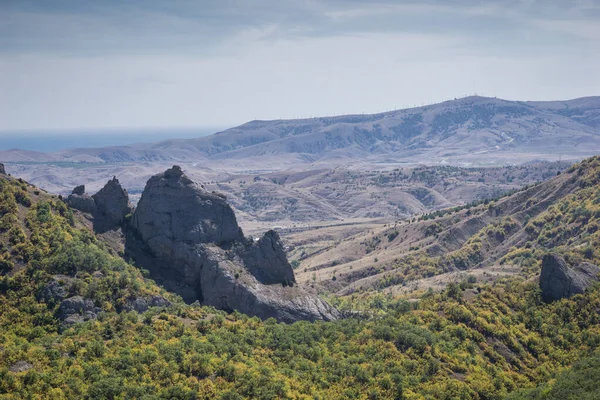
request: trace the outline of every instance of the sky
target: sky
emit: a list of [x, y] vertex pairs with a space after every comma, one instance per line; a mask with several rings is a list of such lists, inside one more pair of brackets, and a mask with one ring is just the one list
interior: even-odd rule
[[335, 0], [0, 0], [0, 131], [49, 130], [226, 127], [257, 119], [297, 118], [358, 113], [372, 113], [415, 106], [476, 94], [514, 100], [557, 100], [600, 95], [600, 0], [514, 0], [492, 1], [457, 0], [383, 1]]

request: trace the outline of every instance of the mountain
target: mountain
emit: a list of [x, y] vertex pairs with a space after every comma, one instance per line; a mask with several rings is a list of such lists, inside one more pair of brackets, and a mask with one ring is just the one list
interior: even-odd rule
[[[439, 211], [401, 225], [376, 227], [379, 238], [366, 243], [354, 242], [358, 251], [382, 252], [393, 246], [400, 264], [394, 267], [407, 280], [435, 278], [455, 269], [473, 274], [492, 265], [504, 273], [501, 279], [490, 280], [486, 274], [469, 276], [440, 290], [386, 291], [400, 280], [379, 280], [384, 286], [368, 286], [344, 296], [343, 292], [329, 297], [345, 317], [332, 321], [278, 323], [273, 317], [263, 321], [236, 311], [220, 311], [211, 306], [187, 303], [149, 278], [157, 273], [125, 262], [120, 224], [132, 224], [146, 250], [169, 257], [169, 241], [190, 257], [162, 265], [164, 269], [192, 273], [191, 262], [204, 250], [223, 257], [223, 274], [248, 251], [256, 258], [277, 246], [272, 234], [254, 244], [241, 243], [232, 220], [227, 229], [217, 222], [233, 219], [220, 194], [186, 188], [190, 184], [176, 168], [151, 178], [138, 214], [121, 216], [129, 207], [122, 197], [111, 203], [111, 193], [123, 194], [115, 179], [103, 193], [92, 197], [98, 214], [92, 216], [69, 208], [63, 199], [47, 193], [15, 177], [0, 174], [0, 398], [13, 399], [28, 398], [91, 399], [183, 399], [366, 398], [399, 399], [421, 398], [500, 399], [514, 393], [513, 398], [595, 398], [600, 318], [600, 287], [592, 285], [545, 300], [536, 277], [547, 260], [560, 264], [551, 268], [567, 275], [576, 270], [592, 271], [600, 261], [600, 158], [594, 156], [547, 181], [494, 201]], [[221, 210], [220, 218], [182, 218], [177, 208], [191, 201], [206, 202]], [[337, 287], [298, 280], [293, 287], [308, 291], [314, 286], [330, 290]], [[234, 237], [233, 243], [208, 243], [201, 238]], [[181, 196], [181, 202], [164, 195], [169, 187]], [[411, 243], [418, 260], [400, 251]], [[334, 283], [352, 275], [345, 272], [327, 278]], [[238, 279], [257, 273], [249, 263]], [[95, 218], [103, 219], [102, 230], [95, 229]], [[147, 236], [155, 226], [158, 240]], [[75, 195], [84, 196], [84, 188], [77, 188]], [[269, 268], [259, 279], [270, 279]], [[347, 247], [347, 255], [353, 257], [353, 248]], [[381, 267], [375, 259], [374, 271]]]
[[537, 159], [580, 158], [593, 155], [600, 145], [600, 97], [590, 97], [566, 101], [538, 102], [523, 102], [473, 96], [427, 106], [368, 115], [352, 115], [293, 120], [255, 121], [208, 136], [195, 139], [176, 139], [160, 142], [90, 149], [72, 149], [44, 155], [16, 150], [0, 152], [0, 159], [15, 162], [47, 161], [116, 163], [131, 162], [187, 161], [210, 163], [221, 159], [232, 160], [263, 158], [275, 164], [285, 165], [319, 161], [358, 160], [419, 162], [425, 159], [437, 162], [486, 164], [494, 160], [498, 162], [519, 162]]
[[204, 138], [181, 141], [173, 141], [157, 144], [153, 149], [193, 148], [204, 156], [220, 159], [233, 159], [291, 153], [307, 154], [315, 158], [351, 157], [360, 158], [373, 156], [379, 158], [391, 155], [396, 159], [405, 158], [416, 160], [420, 156], [454, 159], [465, 156], [472, 161], [484, 154], [504, 158], [506, 152], [521, 153], [525, 157], [536, 154], [540, 157], [585, 154], [587, 146], [598, 146], [599, 140], [600, 96], [563, 102], [518, 102], [482, 97], [468, 97], [429, 106], [371, 115], [355, 115], [298, 120], [254, 121]]

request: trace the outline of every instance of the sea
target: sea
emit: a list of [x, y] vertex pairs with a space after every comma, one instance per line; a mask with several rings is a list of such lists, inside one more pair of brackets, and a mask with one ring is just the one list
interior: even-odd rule
[[196, 138], [209, 135], [227, 129], [223, 127], [201, 127], [190, 129], [140, 129], [78, 130], [58, 131], [60, 130], [44, 131], [8, 131], [0, 132], [0, 150], [18, 149], [45, 152], [53, 152], [66, 149], [81, 148], [90, 148], [125, 145], [137, 143], [146, 143], [157, 142], [170, 139], [185, 139]]

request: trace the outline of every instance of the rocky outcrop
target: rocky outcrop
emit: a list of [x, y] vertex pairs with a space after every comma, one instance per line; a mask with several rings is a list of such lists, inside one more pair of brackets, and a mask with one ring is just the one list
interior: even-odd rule
[[83, 322], [91, 319], [95, 319], [101, 310], [95, 306], [92, 300], [78, 296], [74, 296], [64, 300], [61, 302], [57, 312], [57, 316], [62, 322], [61, 330], [63, 330], [76, 323]]
[[587, 288], [599, 279], [600, 269], [599, 267], [589, 263], [583, 263], [574, 267], [570, 267], [563, 258], [555, 254], [547, 254], [542, 261], [542, 268], [540, 276], [540, 287], [544, 301], [549, 302], [573, 296], [573, 295], [584, 293]]
[[92, 196], [95, 202], [97, 209], [97, 213], [94, 217], [101, 220], [109, 229], [121, 225], [124, 220], [126, 215], [132, 211], [132, 207], [129, 201], [128, 193], [120, 184], [116, 177], [113, 177], [113, 179], [108, 181], [106, 185], [98, 192]]
[[171, 305], [169, 301], [165, 299], [161, 296], [157, 296], [142, 297], [138, 297], [132, 298], [127, 300], [125, 305], [123, 308], [124, 311], [135, 311], [139, 313], [142, 313], [146, 311], [151, 307], [167, 307]]
[[33, 368], [33, 365], [23, 360], [19, 361], [18, 361], [10, 366], [9, 369], [10, 372], [16, 373], [28, 371], [28, 370]]
[[95, 201], [92, 197], [85, 193], [85, 185], [81, 185], [74, 188], [72, 192], [67, 199], [67, 204], [71, 207], [84, 212], [92, 214], [96, 212], [97, 208]]
[[338, 317], [338, 312], [317, 296], [296, 286], [293, 271], [287, 260], [279, 236], [273, 231], [267, 232], [257, 243], [245, 238], [237, 222], [234, 212], [222, 196], [207, 191], [184, 175], [180, 167], [174, 167], [153, 177], [148, 181], [128, 228], [126, 250], [138, 265], [149, 270], [153, 278], [170, 290], [177, 292], [189, 303], [196, 301], [228, 311], [236, 310], [263, 318], [272, 317], [285, 322], [300, 320], [331, 320]]
[[37, 298], [39, 300], [52, 305], [60, 302], [67, 297], [67, 291], [59, 281], [55, 279], [53, 279], [42, 287], [38, 294]]
[[122, 225], [127, 215], [130, 214], [133, 208], [130, 203], [128, 193], [114, 176], [100, 191], [92, 196], [85, 193], [85, 185], [80, 185], [75, 187], [67, 199], [67, 204], [73, 208], [91, 214], [94, 218], [94, 230], [101, 232], [114, 229]]
[[77, 195], [83, 195], [85, 192], [85, 185], [81, 185], [77, 186], [73, 189], [72, 194]]
[[6, 175], [6, 173], [5, 168], [3, 163], [0, 163], [0, 174], [2, 174]]
[[255, 246], [249, 246], [244, 257], [247, 266], [257, 280], [264, 284], [274, 284], [278, 283], [285, 284], [293, 284], [295, 280], [293, 269], [289, 263], [279, 236], [275, 231], [271, 230], [265, 233], [263, 237], [259, 239]]
[[244, 240], [242, 232], [238, 226], [234, 212], [222, 198], [205, 191], [198, 185], [185, 176], [178, 165], [165, 172], [154, 176], [148, 181], [133, 217], [133, 225], [143, 241], [153, 248], [157, 256], [165, 256], [171, 253], [170, 244], [186, 242], [193, 243], [227, 243]]

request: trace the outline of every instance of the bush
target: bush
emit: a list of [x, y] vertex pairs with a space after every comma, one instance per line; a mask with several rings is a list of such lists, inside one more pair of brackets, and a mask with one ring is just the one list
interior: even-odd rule
[[84, 244], [80, 242], [67, 242], [62, 247], [46, 260], [45, 268], [51, 273], [66, 274], [74, 275], [77, 271], [91, 272], [113, 268], [118, 265], [125, 266], [122, 260], [114, 258], [93, 244]]

